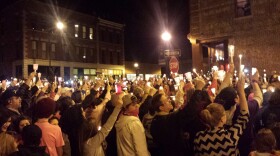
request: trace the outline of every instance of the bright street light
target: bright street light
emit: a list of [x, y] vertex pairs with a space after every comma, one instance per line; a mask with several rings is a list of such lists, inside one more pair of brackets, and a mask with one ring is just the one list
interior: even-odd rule
[[139, 64], [138, 63], [134, 63], [134, 67], [137, 68], [139, 67]]
[[59, 30], [65, 29], [64, 28], [64, 24], [62, 22], [58, 21], [56, 25]]
[[170, 33], [166, 31], [164, 33], [163, 32], [161, 36], [162, 40], [166, 41], [170, 41], [171, 37]]

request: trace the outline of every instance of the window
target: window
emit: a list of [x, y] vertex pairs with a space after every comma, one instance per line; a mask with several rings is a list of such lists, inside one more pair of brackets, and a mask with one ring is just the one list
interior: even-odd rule
[[42, 42], [42, 51], [46, 51], [46, 42]]
[[236, 17], [242, 17], [251, 15], [251, 9], [250, 0], [236, 0]]
[[54, 52], [55, 52], [55, 44], [53, 42], [51, 45], [51, 51]]
[[76, 55], [79, 55], [79, 47], [76, 47]]
[[83, 48], [83, 59], [86, 59], [87, 55], [86, 57], [86, 53], [87, 49], [85, 48]]
[[89, 28], [89, 39], [93, 39], [93, 28]]
[[55, 57], [55, 43], [51, 43], [51, 58], [54, 59]]
[[32, 41], [32, 50], [36, 50], [37, 48], [37, 42], [36, 41]]
[[47, 58], [46, 47], [46, 42], [42, 42], [42, 58], [45, 59]]
[[86, 37], [86, 26], [84, 26], [82, 28], [83, 36], [84, 40]]
[[78, 37], [79, 29], [79, 25], [76, 24], [75, 27], [75, 37]]

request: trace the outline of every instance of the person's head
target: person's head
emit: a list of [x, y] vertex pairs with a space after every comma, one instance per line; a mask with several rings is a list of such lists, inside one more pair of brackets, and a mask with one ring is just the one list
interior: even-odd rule
[[30, 119], [26, 116], [23, 116], [23, 115], [19, 117], [14, 121], [15, 130], [17, 133], [21, 133], [23, 128], [26, 126], [31, 124], [31, 123]]
[[152, 99], [152, 103], [151, 101], [152, 107], [153, 107], [155, 112], [164, 112], [169, 113], [173, 108], [173, 107], [170, 100], [166, 95], [162, 94], [156, 94]]
[[55, 113], [56, 105], [55, 101], [52, 99], [47, 97], [43, 97], [39, 99], [38, 100], [34, 106], [34, 117], [37, 119], [45, 118], [49, 118]]
[[273, 133], [270, 129], [264, 128], [260, 130], [259, 131], [256, 136], [254, 142], [255, 150], [261, 153], [271, 153], [275, 150], [276, 146], [276, 141], [275, 137]]
[[200, 114], [202, 120], [211, 128], [218, 127], [222, 127], [226, 122], [226, 116], [224, 107], [221, 105], [216, 103], [212, 103], [205, 108], [207, 109], [202, 110]]
[[80, 106], [82, 105], [76, 105], [66, 110], [61, 117], [59, 121], [59, 125], [64, 133], [68, 134], [75, 132], [75, 130], [78, 130], [85, 119], [85, 115], [82, 107]]
[[11, 135], [5, 132], [1, 132], [3, 133], [0, 133], [0, 155], [3, 156], [9, 155], [16, 151], [17, 151], [17, 143], [15, 138]]
[[11, 116], [7, 111], [3, 110], [0, 109], [0, 129], [1, 127], [0, 132], [6, 132], [11, 123]]
[[125, 95], [122, 97], [123, 103], [123, 105], [124, 113], [128, 115], [138, 116], [139, 112], [139, 106], [137, 97], [133, 95], [129, 94]]
[[138, 100], [142, 100], [142, 98], [144, 94], [144, 90], [142, 88], [138, 87], [136, 87], [135, 89], [134, 87], [133, 94], [133, 95], [137, 97], [138, 101], [141, 102]]
[[39, 146], [41, 137], [42, 137], [42, 132], [40, 128], [36, 125], [28, 125], [24, 127], [22, 131], [22, 137], [24, 144], [24, 145], [31, 146]]
[[66, 96], [71, 97], [72, 95], [72, 91], [73, 93], [72, 88], [64, 87], [61, 89], [61, 96]]
[[189, 105], [196, 108], [199, 112], [206, 108], [206, 106], [208, 106], [211, 102], [211, 100], [207, 92], [205, 91], [197, 90], [193, 92], [192, 95], [189, 100], [188, 105]]
[[1, 96], [1, 100], [5, 107], [14, 109], [18, 110], [21, 106], [21, 101], [22, 101], [19, 95], [18, 95], [16, 90], [11, 89], [7, 89]]
[[64, 111], [68, 109], [74, 105], [75, 104], [71, 98], [72, 97], [66, 96], [59, 98], [58, 102], [57, 100], [56, 103], [56, 111], [60, 112], [59, 113], [59, 115], [63, 115]]
[[269, 105], [278, 105], [280, 100], [280, 89], [276, 88], [278, 89], [274, 89], [276, 90], [271, 94], [269, 101]]
[[59, 124], [59, 119], [56, 117], [54, 116], [50, 118], [49, 121], [50, 124], [58, 126]]
[[75, 93], [74, 91], [71, 97], [73, 101], [77, 104], [81, 104], [84, 99], [83, 98], [82, 92], [80, 90], [76, 90]]
[[82, 106], [85, 112], [86, 118], [90, 120], [98, 120], [98, 122], [101, 117], [101, 114], [102, 116], [104, 110], [105, 110], [102, 105], [99, 105], [102, 103], [102, 99], [98, 98], [94, 98], [92, 95], [88, 95], [82, 103]]
[[239, 98], [237, 92], [234, 88], [230, 87], [225, 87], [227, 88], [222, 89], [218, 95], [216, 97], [214, 101], [216, 103], [218, 103], [224, 106], [225, 110], [228, 110], [232, 108], [235, 104], [239, 103]]
[[280, 150], [280, 122], [276, 122], [278, 123], [275, 123], [271, 129], [276, 139], [277, 146], [276, 149], [279, 150]]

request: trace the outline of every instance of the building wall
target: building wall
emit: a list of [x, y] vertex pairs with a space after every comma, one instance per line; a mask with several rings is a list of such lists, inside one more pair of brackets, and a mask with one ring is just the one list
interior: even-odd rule
[[[247, 67], [256, 67], [260, 70], [265, 69], [269, 71], [275, 70], [280, 71], [279, 61], [280, 57], [279, 51], [280, 45], [279, 34], [280, 36], [280, 0], [274, 0], [267, 1], [263, 0], [250, 0], [251, 10], [251, 16], [236, 17], [236, 0], [230, 0], [226, 1], [222, 0], [190, 0], [191, 17], [190, 18], [190, 33], [188, 36], [192, 43], [193, 57], [197, 60], [193, 62], [193, 66], [201, 66], [203, 58], [201, 59], [202, 55], [201, 46], [205, 43], [226, 41], [229, 44], [235, 46], [235, 54], [234, 61], [237, 66], [239, 61], [238, 55], [243, 54], [242, 63]], [[228, 58], [225, 58], [227, 62]]]
[[[3, 10], [0, 16], [0, 33], [2, 33], [0, 40], [0, 48], [2, 55], [0, 59], [4, 60], [1, 62], [0, 73], [12, 76], [18, 75], [18, 67], [22, 64], [22, 77], [27, 77], [29, 70], [29, 66], [35, 63], [45, 67], [52, 66], [56, 66], [60, 67], [60, 72], [54, 74], [64, 75], [63, 67], [71, 67], [71, 75], [73, 77], [72, 68], [93, 68], [98, 72], [102, 72], [110, 70], [121, 70], [124, 75], [124, 25], [67, 9], [32, 0], [21, 0]], [[56, 28], [56, 23], [59, 19], [66, 27], [61, 31]], [[11, 69], [3, 68], [6, 66], [11, 66]], [[74, 25], [78, 25], [77, 29]]]

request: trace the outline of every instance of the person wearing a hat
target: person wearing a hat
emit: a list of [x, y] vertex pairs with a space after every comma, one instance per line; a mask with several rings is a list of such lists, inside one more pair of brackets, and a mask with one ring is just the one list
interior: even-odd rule
[[3, 110], [4, 109], [6, 109], [8, 113], [9, 113], [12, 118], [12, 121], [15, 121], [17, 117], [20, 117], [18, 116], [22, 115], [20, 108], [21, 108], [21, 103], [22, 101], [19, 95], [18, 95], [16, 90], [8, 89], [1, 95], [2, 106], [4, 106]]
[[23, 128], [22, 133], [23, 145], [19, 146], [18, 149], [19, 150], [14, 153], [10, 155], [13, 156], [49, 156], [45, 151], [46, 146], [39, 146], [40, 142], [40, 140], [42, 137], [42, 132], [40, 128], [36, 125], [28, 125]]
[[55, 112], [56, 104], [54, 100], [50, 98], [44, 96], [39, 98], [37, 102], [34, 106], [34, 118], [38, 120], [36, 121], [35, 125], [37, 125], [42, 131], [42, 137], [41, 141], [40, 146], [46, 146], [46, 152], [52, 156], [61, 156], [63, 153], [63, 149], [61, 148], [65, 145], [62, 135], [61, 127], [50, 124], [48, 121], [53, 115]]
[[139, 108], [136, 96], [135, 96], [128, 94], [124, 96], [123, 95], [122, 101], [123, 99], [123, 111], [115, 125], [117, 134], [117, 145], [118, 155], [120, 156], [124, 156], [128, 155], [132, 156], [134, 155], [145, 156], [149, 156], [150, 154], [148, 150], [146, 141], [145, 132], [144, 128], [138, 116], [139, 110]]

